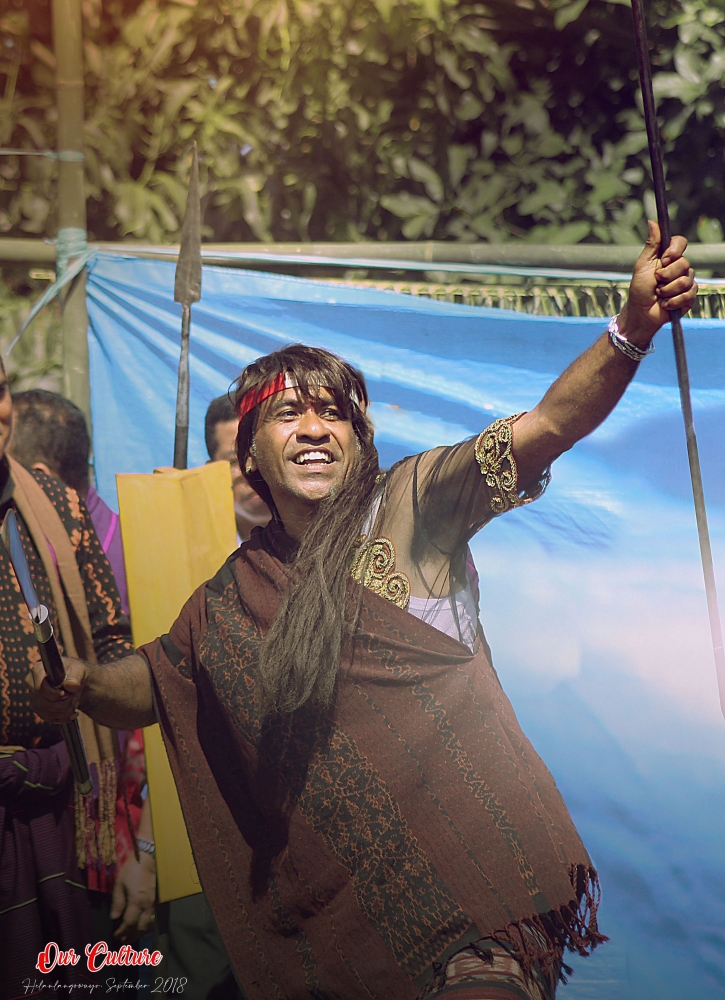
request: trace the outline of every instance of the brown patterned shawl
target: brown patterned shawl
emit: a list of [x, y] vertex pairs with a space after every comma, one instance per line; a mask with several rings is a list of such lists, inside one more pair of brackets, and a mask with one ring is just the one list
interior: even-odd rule
[[272, 525], [241, 546], [212, 581], [194, 593], [169, 634], [142, 649], [152, 668], [159, 717], [202, 881], [240, 983], [250, 1000], [273, 998], [414, 999], [430, 964], [468, 933], [509, 943], [525, 967], [535, 960], [545, 969], [555, 967], [565, 946], [584, 954], [602, 940], [596, 926], [597, 878], [553, 779], [522, 732], [481, 643], [475, 652], [367, 590], [353, 653], [342, 674], [330, 723], [304, 709], [283, 723], [263, 718], [255, 675], [260, 640], [273, 618], [286, 579], [284, 538]]
[[[63, 652], [67, 656], [77, 656], [93, 663], [97, 662], [86, 594], [73, 547], [58, 513], [43, 489], [29, 471], [8, 454], [7, 458], [14, 484], [13, 499], [40, 556], [49, 582], [59, 626]], [[116, 809], [118, 744], [115, 731], [95, 723], [83, 713], [79, 713], [79, 726], [87, 760], [94, 770], [95, 785], [93, 798], [82, 799], [75, 787], [76, 848], [79, 866], [84, 869], [89, 864], [110, 866], [116, 862], [114, 822]], [[119, 609], [113, 605], [113, 597], [106, 597], [110, 617], [114, 617]], [[99, 583], [96, 589], [100, 599], [102, 587]]]

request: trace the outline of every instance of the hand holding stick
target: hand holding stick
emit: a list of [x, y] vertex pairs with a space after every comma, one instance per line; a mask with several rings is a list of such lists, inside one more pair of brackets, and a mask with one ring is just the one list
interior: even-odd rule
[[[712, 555], [692, 407], [689, 376], [685, 346], [679, 310], [671, 310], [671, 322], [680, 397], [685, 427], [687, 448], [704, 579], [721, 709], [725, 716], [725, 655]], [[663, 163], [652, 82], [643, 0], [632, 0], [633, 23], [642, 97], [652, 171], [654, 191], [661, 234], [661, 254], [670, 244], [670, 224]]]

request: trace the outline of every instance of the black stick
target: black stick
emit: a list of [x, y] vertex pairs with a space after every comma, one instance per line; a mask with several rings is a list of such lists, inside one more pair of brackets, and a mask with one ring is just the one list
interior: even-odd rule
[[[721, 709], [725, 716], [725, 655], [708, 525], [698, 450], [693, 417], [688, 367], [680, 311], [671, 311], [671, 323], [681, 405], [684, 421], [689, 464], [715, 663]], [[632, 0], [634, 31], [641, 90], [648, 140], [656, 205], [661, 234], [660, 256], [668, 248], [671, 236], [664, 170], [652, 83], [643, 0]]]
[[[49, 683], [55, 688], [62, 687], [65, 677], [65, 670], [50, 620], [47, 608], [43, 605], [39, 605], [30, 613], [41, 657]], [[86, 796], [92, 792], [92, 783], [77, 718], [71, 722], [59, 725], [67, 748], [74, 780], [81, 795]]]
[[174, 468], [187, 470], [187, 449], [188, 443], [190, 376], [189, 361], [191, 305], [200, 300], [202, 275], [201, 254], [201, 209], [197, 147], [194, 143], [188, 195], [183, 223], [180, 248], [175, 277], [174, 300], [182, 305], [181, 347], [178, 371], [178, 384], [176, 406], [174, 451]]
[[189, 395], [190, 389], [189, 348], [191, 309], [190, 305], [184, 304], [182, 310], [181, 349], [178, 370], [178, 377], [175, 422], [174, 455], [173, 464], [176, 469], [187, 469], [188, 432], [189, 428]]

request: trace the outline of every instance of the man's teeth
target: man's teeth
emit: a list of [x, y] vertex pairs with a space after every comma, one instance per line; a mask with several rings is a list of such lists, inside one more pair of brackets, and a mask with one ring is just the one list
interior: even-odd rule
[[324, 462], [328, 464], [332, 463], [332, 457], [328, 453], [320, 451], [309, 451], [297, 456], [295, 459], [295, 464], [304, 464], [314, 462]]

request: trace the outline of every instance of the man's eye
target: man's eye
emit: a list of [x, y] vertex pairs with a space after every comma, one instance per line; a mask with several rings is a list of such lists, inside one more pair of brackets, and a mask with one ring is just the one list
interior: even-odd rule
[[290, 418], [294, 418], [296, 416], [296, 412], [291, 409], [286, 409], [277, 414], [281, 417], [286, 419]]
[[322, 416], [328, 419], [335, 419], [339, 418], [340, 414], [339, 410], [334, 407], [329, 407], [322, 411]]

